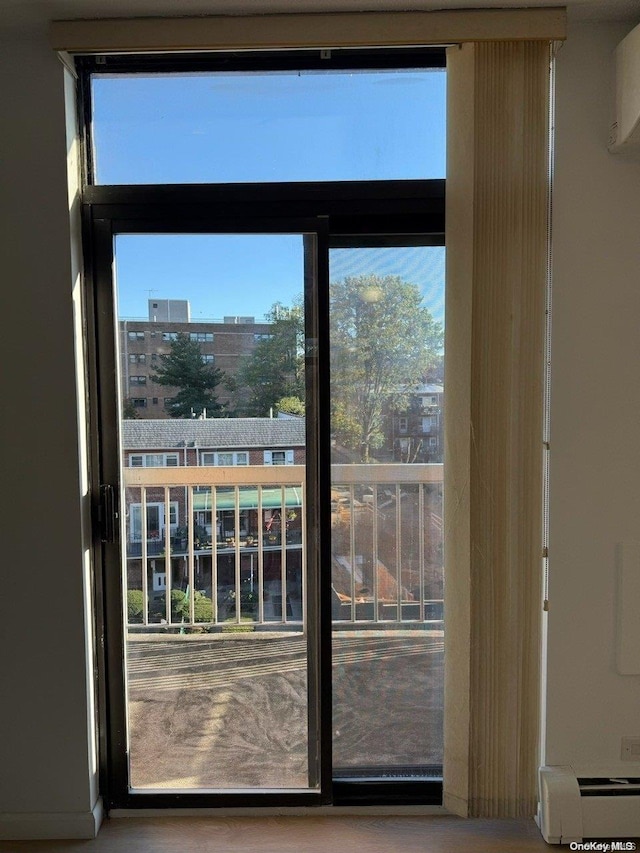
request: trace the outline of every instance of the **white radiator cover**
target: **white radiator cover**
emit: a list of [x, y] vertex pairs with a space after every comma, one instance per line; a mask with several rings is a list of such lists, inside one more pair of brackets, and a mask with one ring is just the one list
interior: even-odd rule
[[603, 768], [599, 767], [577, 768], [569, 766], [541, 767], [539, 773], [539, 801], [536, 821], [546, 842], [552, 844], [567, 844], [581, 841], [585, 838], [640, 838], [640, 790], [626, 796], [582, 796], [577, 779], [623, 779], [629, 777], [640, 778], [640, 765], [631, 762], [621, 773], [620, 768]]

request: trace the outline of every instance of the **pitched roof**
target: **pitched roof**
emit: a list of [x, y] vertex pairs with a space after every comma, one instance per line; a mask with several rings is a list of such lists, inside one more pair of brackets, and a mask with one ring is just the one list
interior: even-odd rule
[[442, 394], [444, 390], [443, 385], [439, 384], [427, 383], [418, 385], [413, 388], [414, 393], [421, 394], [435, 394], [437, 393]]
[[217, 448], [262, 448], [302, 446], [305, 442], [305, 422], [303, 418], [280, 419], [258, 418], [223, 418], [206, 420], [168, 419], [126, 419], [122, 421], [122, 441], [124, 450], [173, 449], [181, 447]]

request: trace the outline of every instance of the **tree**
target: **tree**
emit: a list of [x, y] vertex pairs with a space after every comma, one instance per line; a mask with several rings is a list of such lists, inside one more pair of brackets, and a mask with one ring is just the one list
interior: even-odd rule
[[131, 589], [127, 591], [127, 605], [128, 621], [131, 623], [138, 623], [143, 621], [143, 617], [145, 606], [143, 591], [136, 589]]
[[345, 446], [358, 451], [362, 462], [371, 461], [371, 451], [383, 445], [384, 437], [382, 429], [385, 411], [407, 404], [409, 391], [438, 367], [443, 345], [443, 327], [422, 304], [422, 295], [418, 287], [397, 276], [364, 275], [346, 278], [331, 285], [331, 370], [332, 392], [332, 431], [337, 440]]
[[161, 356], [161, 366], [151, 379], [161, 385], [178, 389], [171, 404], [166, 406], [169, 416], [176, 418], [187, 418], [201, 414], [206, 409], [208, 415], [220, 415], [225, 408], [217, 401], [216, 387], [223, 379], [223, 371], [203, 362], [200, 346], [183, 333], [179, 333], [176, 339], [172, 342], [170, 353]]
[[277, 412], [298, 416], [305, 416], [305, 402], [298, 397], [292, 396], [280, 398], [276, 403], [275, 408]]
[[296, 397], [303, 402], [305, 393], [303, 344], [304, 340], [304, 314], [301, 306], [286, 307], [276, 302], [267, 314], [267, 318], [271, 324], [270, 333], [258, 342], [250, 358], [239, 372], [236, 382], [238, 407], [245, 416], [264, 417], [269, 415], [270, 409], [276, 409], [279, 401], [285, 398]]
[[133, 403], [131, 398], [124, 398], [122, 406], [122, 419], [138, 419], [138, 412], [136, 408]]

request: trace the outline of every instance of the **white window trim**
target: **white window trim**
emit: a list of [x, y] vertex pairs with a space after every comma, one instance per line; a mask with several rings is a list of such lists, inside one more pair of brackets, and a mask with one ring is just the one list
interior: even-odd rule
[[422, 420], [422, 433], [428, 435], [432, 433], [437, 430], [438, 426], [438, 421], [436, 415], [428, 415], [422, 417], [421, 422]]
[[[264, 465], [294, 465], [294, 449], [278, 449], [273, 450], [264, 450], [263, 457]], [[284, 462], [273, 462], [273, 453], [280, 454], [285, 453]]]
[[[138, 503], [131, 503], [128, 508], [129, 513], [128, 538], [129, 542], [142, 542], [142, 504]], [[159, 541], [163, 540], [165, 533], [165, 502], [147, 502], [146, 506], [147, 514], [147, 518], [150, 509], [157, 509], [158, 515]], [[170, 519], [169, 528], [170, 536], [174, 534], [178, 526], [178, 502], [173, 500], [170, 504]], [[134, 516], [137, 516], [136, 522], [134, 524]]]
[[[180, 463], [179, 453], [129, 453], [129, 467], [178, 467]], [[152, 457], [162, 457], [162, 465], [148, 464], [148, 460]], [[141, 459], [141, 464], [134, 464], [134, 459]]]
[[[199, 464], [202, 466], [216, 466], [227, 467], [229, 463], [220, 461], [221, 454], [225, 456], [232, 455], [232, 466], [247, 466], [249, 463], [249, 450], [246, 451], [200, 451], [199, 458]], [[212, 457], [214, 461], [205, 461], [205, 457]]]

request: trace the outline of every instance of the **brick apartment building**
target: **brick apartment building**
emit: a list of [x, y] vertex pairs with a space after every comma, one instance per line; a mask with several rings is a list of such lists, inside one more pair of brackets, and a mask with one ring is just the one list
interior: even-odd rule
[[[284, 419], [250, 418], [228, 419], [203, 419], [123, 420], [122, 426], [123, 464], [125, 468], [227, 467], [303, 465], [305, 460], [305, 427], [303, 419], [293, 418]], [[210, 493], [206, 486], [194, 495], [194, 510], [198, 524], [203, 530], [202, 540], [210, 546], [211, 540], [233, 538], [236, 534], [233, 507], [221, 513], [217, 531], [212, 530], [212, 506], [202, 494]], [[146, 490], [146, 518], [147, 536], [161, 545], [165, 535], [165, 492], [163, 487], [151, 487]], [[188, 524], [186, 488], [173, 488], [170, 495], [170, 531], [172, 535]], [[126, 512], [129, 519], [128, 536], [129, 543], [139, 543], [141, 539], [140, 493], [138, 489], [126, 489]], [[242, 496], [243, 512], [251, 505], [254, 510], [255, 497], [245, 490]], [[242, 515], [243, 529], [251, 527], [254, 534], [259, 520]], [[265, 513], [261, 523], [266, 524], [275, 515], [265, 500]], [[276, 508], [281, 497], [277, 488], [269, 498]], [[286, 492], [286, 500], [294, 500], [297, 507], [301, 505], [300, 494], [290, 495]]]
[[[124, 397], [147, 419], [160, 419], [168, 417], [164, 406], [178, 390], [157, 384], [150, 378], [161, 365], [161, 356], [170, 353], [172, 343], [181, 332], [200, 345], [203, 361], [215, 366], [231, 377], [236, 375], [242, 363], [253, 351], [257, 342], [270, 332], [270, 323], [256, 321], [252, 316], [229, 316], [217, 321], [191, 320], [189, 302], [185, 300], [171, 300], [149, 299], [148, 304], [148, 319], [123, 319], [119, 320], [121, 368], [121, 385]], [[217, 388], [220, 403], [228, 403], [232, 400], [229, 393], [222, 383]]]
[[[147, 486], [143, 492], [137, 487], [125, 488], [127, 588], [144, 590], [142, 562], [147, 559], [149, 620], [161, 622], [165, 613], [167, 589], [185, 590], [189, 584], [189, 505], [192, 513], [193, 582], [197, 591], [209, 600], [215, 598], [217, 617], [236, 613], [236, 592], [255, 616], [253, 592], [260, 577], [264, 586], [263, 618], [267, 621], [302, 619], [302, 487], [278, 486], [260, 488], [251, 483], [236, 491], [234, 486], [214, 490], [209, 486], [195, 486], [191, 495], [186, 487]], [[305, 455], [305, 424], [302, 418], [228, 418], [219, 419], [123, 420], [122, 425], [122, 451], [124, 468], [239, 467], [304, 465]], [[168, 542], [170, 546], [170, 565], [164, 556]]]
[[237, 466], [305, 464], [305, 422], [300, 418], [212, 418], [208, 419], [164, 419], [160, 420], [134, 419], [122, 421], [123, 463], [125, 467]]
[[[192, 582], [215, 611], [218, 622], [248, 614], [257, 619], [258, 585], [263, 582], [262, 619], [267, 622], [301, 621], [303, 555], [304, 475], [266, 477], [249, 466], [303, 466], [305, 461], [305, 423], [303, 418], [225, 418], [217, 419], [123, 420], [122, 425], [122, 451], [126, 485], [125, 494], [127, 589], [148, 591], [149, 622], [170, 621], [166, 589], [186, 591]], [[331, 485], [333, 620], [398, 619], [398, 597], [402, 598], [402, 618], [420, 618], [420, 597], [437, 600], [424, 603], [424, 617], [439, 619], [442, 598], [441, 511], [442, 492], [440, 482], [419, 486], [385, 482], [385, 466], [376, 466], [380, 484], [374, 488], [365, 483]], [[194, 477], [169, 474], [170, 468], [223, 468], [226, 470]], [[400, 573], [397, 550], [398, 524], [405, 546]], [[164, 469], [159, 478], [130, 470], [144, 468]], [[242, 613], [236, 610], [236, 595], [244, 601]], [[135, 482], [148, 482], [143, 491]], [[415, 532], [424, 543], [418, 547]]]
[[442, 384], [425, 383], [417, 386], [411, 391], [406, 409], [391, 414], [386, 423], [386, 442], [385, 447], [390, 459], [400, 462], [443, 462], [443, 416], [444, 388]]

